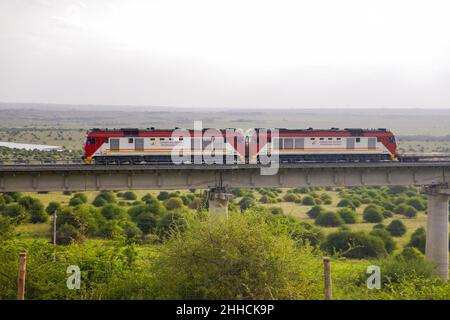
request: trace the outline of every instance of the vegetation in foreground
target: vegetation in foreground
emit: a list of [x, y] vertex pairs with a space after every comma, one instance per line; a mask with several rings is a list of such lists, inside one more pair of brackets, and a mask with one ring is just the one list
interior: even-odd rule
[[[271, 188], [252, 190], [239, 189], [233, 190], [235, 198], [230, 205], [230, 217], [227, 221], [208, 216], [206, 199], [201, 191], [147, 193], [143, 192], [57, 193], [28, 194], [10, 193], [0, 195], [0, 299], [15, 299], [19, 251], [27, 252], [27, 299], [323, 299], [322, 255], [332, 255], [333, 295], [335, 299], [450, 299], [450, 286], [433, 276], [435, 267], [425, 262], [423, 256], [426, 235], [422, 219], [426, 212], [426, 204], [414, 188], [356, 188], [344, 189], [298, 188], [286, 190]], [[82, 273], [81, 290], [69, 290], [66, 286], [67, 275], [66, 270], [69, 265], [78, 265]], [[382, 289], [368, 290], [366, 269], [370, 265], [381, 266]], [[52, 213], [57, 210], [57, 247], [51, 245]]]

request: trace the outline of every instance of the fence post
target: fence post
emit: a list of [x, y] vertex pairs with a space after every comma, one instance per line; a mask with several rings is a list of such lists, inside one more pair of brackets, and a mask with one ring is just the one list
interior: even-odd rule
[[324, 292], [325, 300], [332, 300], [332, 284], [331, 273], [330, 258], [328, 257], [324, 257], [323, 260], [324, 267], [325, 281], [325, 287]]
[[26, 271], [26, 253], [21, 252], [23, 253], [19, 253], [19, 264], [18, 279], [17, 296], [17, 300], [25, 300], [25, 291]]

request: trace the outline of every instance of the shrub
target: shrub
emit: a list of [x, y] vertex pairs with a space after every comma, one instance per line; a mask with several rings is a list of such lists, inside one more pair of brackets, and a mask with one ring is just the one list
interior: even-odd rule
[[416, 250], [405, 249], [400, 255], [384, 260], [380, 262], [381, 274], [382, 279], [381, 280], [383, 285], [395, 283], [400, 283], [406, 281], [411, 281], [411, 279], [429, 279], [433, 277], [434, 269], [433, 265], [425, 261], [422, 256], [420, 256]]
[[[86, 205], [80, 205], [76, 207], [65, 207], [58, 213], [58, 217], [56, 220], [57, 232], [59, 232], [62, 226], [69, 225], [73, 227], [72, 228], [66, 227], [66, 231], [71, 234], [73, 229], [74, 229], [78, 232], [75, 232], [76, 238], [82, 241], [86, 235], [96, 235], [98, 231], [99, 227], [104, 221], [101, 215], [95, 208], [85, 204]], [[65, 244], [69, 242], [65, 241], [60, 242], [57, 234], [57, 243]], [[59, 234], [67, 240], [64, 233]], [[53, 229], [53, 223], [52, 226]]]
[[142, 211], [134, 220], [138, 228], [145, 234], [147, 234], [155, 231], [158, 224], [158, 221], [156, 216], [149, 211]]
[[49, 218], [48, 214], [44, 209], [44, 205], [39, 201], [34, 203], [33, 202], [32, 206], [29, 211], [30, 213], [30, 222], [33, 223], [38, 223], [47, 222]]
[[57, 202], [50, 202], [47, 207], [46, 210], [47, 213], [50, 214], [54, 214], [55, 211], [57, 211], [61, 208], [61, 204]]
[[351, 200], [349, 199], [343, 198], [345, 199], [342, 199], [338, 202], [337, 207], [349, 207], [354, 209], [355, 208]]
[[320, 196], [320, 200], [324, 203], [322, 204], [328, 205], [332, 204], [332, 199], [330, 195], [326, 193], [322, 193]]
[[22, 206], [18, 204], [10, 204], [6, 206], [4, 210], [4, 215], [8, 217], [15, 218], [24, 218], [28, 217], [27, 213], [23, 207], [24, 206]]
[[25, 196], [21, 198], [20, 199], [18, 202], [25, 210], [31, 210], [32, 206], [36, 203], [41, 203], [40, 200], [33, 198], [29, 196]]
[[101, 191], [96, 197], [93, 202], [94, 206], [99, 207], [103, 206], [108, 203], [115, 203], [116, 201], [116, 199], [114, 193], [109, 191]]
[[71, 198], [77, 198], [81, 199], [82, 203], [87, 203], [87, 196], [83, 193], [77, 193]]
[[283, 215], [284, 213], [283, 209], [280, 207], [270, 207], [269, 209], [271, 213], [272, 214], [279, 215]]
[[123, 198], [126, 200], [135, 200], [137, 199], [137, 195], [133, 192], [132, 191], [128, 191], [123, 193]]
[[374, 224], [373, 229], [384, 229], [386, 228], [384, 224], [380, 223], [375, 225]]
[[79, 229], [72, 225], [67, 223], [64, 223], [57, 228], [56, 236], [56, 240], [58, 244], [66, 245], [72, 243], [72, 242], [83, 243], [85, 239], [85, 237]]
[[413, 217], [417, 216], [417, 210], [413, 207], [408, 205], [406, 209], [405, 210], [404, 215], [409, 218], [413, 218]]
[[162, 191], [158, 194], [157, 198], [158, 200], [163, 201], [169, 198], [169, 193], [166, 191]]
[[383, 241], [386, 252], [390, 254], [391, 253], [395, 250], [396, 246], [396, 244], [389, 232], [383, 229], [373, 229], [370, 233], [370, 235], [378, 237]]
[[113, 204], [108, 204], [101, 208], [101, 213], [105, 219], [110, 220], [120, 220], [125, 219], [127, 218], [127, 214], [124, 208], [120, 206]]
[[158, 201], [157, 198], [152, 195], [148, 193], [142, 197], [141, 200], [145, 202], [153, 202]]
[[324, 209], [320, 206], [316, 206], [318, 205], [314, 206], [309, 210], [308, 209], [307, 214], [310, 218], [315, 219], [317, 218], [320, 213], [324, 211]]
[[245, 196], [238, 202], [241, 211], [244, 211], [250, 208], [255, 206], [256, 205], [256, 201], [253, 198]]
[[385, 219], [384, 218], [379, 209], [380, 208], [375, 207], [371, 206], [373, 207], [368, 207], [364, 210], [363, 214], [363, 218], [366, 222], [373, 223], [379, 223], [383, 221]]
[[299, 200], [300, 199], [302, 199], [299, 196], [293, 193], [288, 193], [284, 195], [283, 200], [287, 202], [295, 202]]
[[64, 193], [61, 194], [68, 196], [72, 195], [72, 192], [70, 191], [66, 191], [68, 190], [62, 192]]
[[338, 214], [346, 224], [354, 224], [358, 222], [358, 216], [356, 212], [352, 209], [348, 207], [343, 207], [345, 208], [338, 209], [337, 212]]
[[354, 232], [347, 230], [341, 230], [328, 235], [323, 245], [323, 250], [330, 254], [339, 253], [343, 256], [349, 258], [355, 258], [357, 259], [386, 256], [387, 254], [384, 243], [380, 238], [368, 234], [364, 232]]
[[403, 236], [406, 232], [406, 227], [402, 221], [397, 219], [395, 219], [388, 225], [386, 229], [391, 235], [395, 237], [399, 237]]
[[393, 217], [393, 212], [390, 211], [383, 208], [382, 209], [382, 214], [384, 218], [389, 218]]
[[344, 220], [338, 214], [334, 212], [329, 211], [327, 212], [321, 212], [317, 217], [315, 221], [316, 224], [320, 226], [329, 227], [335, 227], [340, 226], [344, 224]]
[[426, 233], [425, 228], [421, 227], [420, 227], [412, 234], [410, 240], [406, 246], [407, 247], [411, 247], [416, 248], [425, 254], [426, 237]]
[[[101, 207], [106, 205], [108, 202], [102, 197], [96, 197], [93, 202], [93, 205], [97, 207]], [[71, 205], [70, 202], [69, 205]], [[78, 202], [77, 206], [79, 204]]]
[[275, 235], [269, 225], [260, 217], [256, 217], [250, 210], [246, 215], [232, 214], [228, 220], [214, 222], [208, 221], [196, 224], [184, 233], [177, 234], [168, 241], [157, 257], [152, 271], [155, 276], [155, 290], [158, 299], [273, 299], [299, 299], [312, 298], [321, 295], [320, 279], [309, 271], [320, 267], [320, 260], [313, 256], [309, 248], [298, 248], [293, 240], [285, 235]]
[[315, 201], [313, 197], [306, 195], [308, 196], [303, 197], [302, 202], [303, 205], [311, 206], [315, 205]]
[[411, 198], [406, 201], [407, 204], [413, 207], [417, 210], [423, 210], [425, 209], [425, 205], [421, 199], [417, 197], [413, 197], [415, 198]]
[[11, 239], [14, 235], [16, 224], [15, 222], [12, 218], [0, 215], [0, 242], [3, 241]]
[[171, 210], [183, 208], [184, 206], [183, 202], [180, 198], [176, 197], [171, 197], [164, 201], [164, 206], [165, 206], [167, 210]]
[[167, 238], [174, 232], [183, 232], [188, 228], [187, 214], [179, 210], [175, 210], [166, 213], [161, 219], [158, 224], [157, 231], [158, 235], [162, 238]]
[[[84, 204], [83, 200], [77, 197], [73, 197], [75, 198], [70, 199], [69, 204], [69, 206], [75, 207], [76, 206]], [[94, 204], [95, 206], [95, 202], [94, 200]]]

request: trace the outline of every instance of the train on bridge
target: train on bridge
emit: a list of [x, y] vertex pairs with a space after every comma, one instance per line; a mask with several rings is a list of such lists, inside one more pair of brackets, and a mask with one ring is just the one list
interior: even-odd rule
[[84, 146], [83, 161], [88, 164], [174, 164], [174, 155], [180, 155], [175, 159], [182, 159], [180, 163], [186, 164], [193, 163], [207, 163], [205, 154], [218, 163], [231, 164], [262, 163], [265, 158], [282, 163], [321, 162], [367, 162], [398, 161], [396, 137], [392, 132], [384, 128], [374, 129], [348, 128], [344, 129], [333, 128], [329, 129], [270, 129], [256, 128], [248, 134], [233, 128], [221, 129], [183, 130], [178, 128], [172, 129], [158, 129], [154, 128], [142, 129], [126, 128], [124, 129], [93, 129], [88, 131]]

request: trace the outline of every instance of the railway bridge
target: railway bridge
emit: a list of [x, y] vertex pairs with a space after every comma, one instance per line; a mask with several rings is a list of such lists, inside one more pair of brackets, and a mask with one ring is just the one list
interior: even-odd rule
[[69, 191], [145, 189], [209, 189], [209, 205], [211, 214], [226, 215], [228, 201], [231, 195], [227, 193], [227, 189], [238, 188], [279, 187], [284, 188], [310, 186], [330, 187], [415, 185], [421, 187], [428, 199], [426, 259], [436, 263], [439, 276], [448, 280], [449, 252], [448, 228], [449, 223], [448, 204], [450, 193], [450, 161], [434, 161], [427, 160], [415, 162], [343, 163], [309, 163], [281, 164], [275, 175], [261, 175], [261, 166], [256, 164], [238, 165], [115, 165], [106, 166], [74, 164], [42, 165], [0, 165], [0, 192], [25, 191]]

